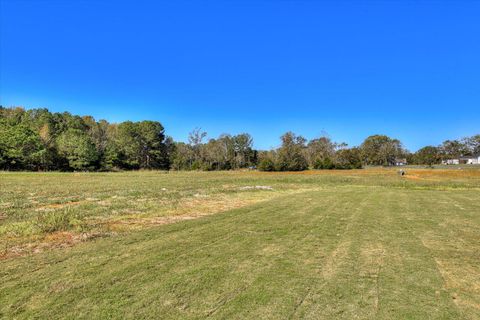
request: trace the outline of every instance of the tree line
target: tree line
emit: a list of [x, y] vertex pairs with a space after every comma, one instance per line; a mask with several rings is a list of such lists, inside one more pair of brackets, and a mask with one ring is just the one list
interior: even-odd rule
[[447, 140], [438, 146], [427, 146], [420, 149], [414, 153], [409, 153], [407, 158], [411, 164], [430, 165], [439, 164], [443, 160], [461, 158], [459, 157], [480, 156], [480, 134], [456, 140]]
[[164, 128], [159, 121], [149, 121], [110, 123], [104, 120], [96, 121], [93, 117], [73, 115], [67, 112], [53, 113], [46, 109], [24, 109], [19, 107], [5, 108], [0, 106], [0, 170], [21, 170], [100, 171], [145, 169], [176, 170], [225, 170], [247, 168], [257, 168], [264, 171], [298, 171], [308, 169], [356, 169], [366, 165], [394, 165], [398, 158], [407, 158], [409, 163], [431, 165], [440, 163], [443, 159], [480, 153], [480, 135], [457, 140], [449, 140], [438, 146], [427, 146], [414, 153], [409, 153], [399, 140], [383, 135], [374, 135], [369, 137], [358, 147], [349, 147], [344, 143], [338, 143], [325, 136], [309, 140], [290, 131], [282, 135], [280, 147], [267, 151], [254, 150], [253, 139], [248, 133], [234, 135], [224, 134], [216, 138], [207, 138], [207, 133], [197, 128], [189, 134], [188, 142], [177, 142], [165, 134]]

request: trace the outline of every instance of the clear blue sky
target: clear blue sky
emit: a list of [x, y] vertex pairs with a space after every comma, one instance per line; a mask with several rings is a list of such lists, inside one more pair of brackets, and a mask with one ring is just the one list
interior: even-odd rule
[[368, 135], [382, 133], [401, 139], [411, 151], [428, 144], [440, 144], [443, 140], [480, 133], [480, 1], [235, 1], [231, 0], [215, 1], [25, 1], [1, 0], [0, 103], [4, 106], [46, 107], [53, 111], [67, 111], [82, 115], [88, 114], [114, 122], [147, 119], [159, 120], [176, 140], [185, 140], [192, 127], [203, 127], [212, 137], [222, 133], [250, 132], [254, 137], [256, 148], [268, 148], [278, 145], [278, 137], [289, 129], [310, 139], [326, 132], [335, 140], [357, 145]]

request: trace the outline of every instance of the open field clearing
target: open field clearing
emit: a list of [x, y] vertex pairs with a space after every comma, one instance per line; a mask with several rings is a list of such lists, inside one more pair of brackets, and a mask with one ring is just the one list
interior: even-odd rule
[[401, 178], [394, 169], [373, 169], [345, 171], [311, 171], [296, 173], [208, 172], [44, 173], [0, 173], [0, 318], [125, 318], [304, 319], [480, 319], [480, 169], [467, 169], [433, 169], [407, 168], [407, 175]]

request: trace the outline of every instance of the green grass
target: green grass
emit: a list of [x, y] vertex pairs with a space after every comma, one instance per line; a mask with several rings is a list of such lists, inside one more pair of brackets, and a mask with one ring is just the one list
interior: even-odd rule
[[[0, 227], [7, 230], [19, 225], [17, 234], [5, 230], [1, 237], [15, 240], [16, 246], [27, 245], [27, 240], [40, 246], [60, 230], [76, 235], [96, 231], [100, 236], [66, 248], [48, 248], [36, 254], [7, 255], [0, 262], [0, 318], [73, 318], [232, 319], [480, 319], [480, 171], [420, 170], [408, 172], [409, 178], [398, 177], [394, 170], [373, 169], [362, 171], [329, 172], [298, 174], [213, 173], [187, 173], [163, 174], [152, 172], [97, 174], [48, 174], [0, 173], [1, 199], [3, 206]], [[192, 215], [196, 207], [201, 211], [221, 207], [226, 209], [200, 218], [161, 225], [144, 222], [173, 216]], [[107, 229], [97, 226], [99, 221], [131, 221], [135, 228]], [[38, 214], [57, 214], [62, 218], [50, 218], [57, 229], [39, 228]], [[34, 209], [73, 200], [79, 203], [47, 211]], [[269, 186], [272, 190], [244, 188], [246, 186]], [[35, 204], [29, 200], [30, 193], [35, 193]], [[102, 205], [98, 202], [109, 200], [111, 205]], [[88, 197], [99, 200], [84, 202]]]

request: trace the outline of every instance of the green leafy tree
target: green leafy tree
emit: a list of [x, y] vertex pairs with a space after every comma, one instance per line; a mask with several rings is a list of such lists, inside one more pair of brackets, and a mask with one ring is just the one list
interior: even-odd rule
[[235, 158], [233, 168], [244, 168], [251, 165], [254, 161], [255, 155], [253, 148], [253, 138], [247, 133], [243, 133], [237, 135], [233, 137], [234, 148]]
[[281, 137], [282, 143], [281, 147], [278, 149], [276, 163], [275, 163], [277, 171], [300, 171], [305, 170], [309, 167], [306, 158], [305, 160], [304, 152], [306, 140], [302, 137], [298, 136], [291, 132], [287, 132]]
[[206, 144], [202, 146], [202, 155], [203, 165], [200, 167], [205, 170], [219, 170], [224, 169], [228, 163], [227, 154], [223, 144], [221, 140], [211, 139]]
[[457, 158], [466, 155], [468, 155], [470, 152], [467, 145], [463, 142], [458, 140], [445, 140], [440, 147], [444, 159], [453, 158]]
[[331, 169], [333, 166], [333, 160], [337, 146], [337, 144], [331, 141], [331, 139], [327, 137], [319, 137], [321, 138], [314, 139], [309, 142], [305, 150], [306, 158], [310, 167], [317, 169]]
[[155, 169], [168, 169], [169, 160], [166, 151], [164, 128], [159, 122], [153, 121], [132, 122], [128, 121], [118, 125], [117, 134], [117, 144], [121, 149], [121, 151], [124, 156], [124, 162], [128, 168]]
[[336, 169], [361, 169], [362, 165], [361, 152], [359, 148], [349, 148], [351, 149], [345, 148], [347, 149], [341, 149], [336, 152], [335, 159], [335, 163], [334, 165]]
[[479, 155], [480, 153], [480, 134], [463, 139], [466, 141], [464, 143], [467, 147], [468, 148], [471, 155]]
[[374, 135], [365, 139], [361, 146], [361, 151], [363, 162], [368, 165], [381, 165], [386, 166], [395, 164], [395, 159], [405, 154], [405, 152], [400, 141], [389, 137], [384, 135]]
[[68, 162], [69, 168], [76, 170], [91, 170], [95, 169], [95, 163], [98, 159], [98, 155], [94, 144], [89, 136], [84, 132], [78, 129], [69, 129], [61, 134], [58, 139], [58, 150], [61, 156], [63, 156]]
[[315, 169], [334, 169], [335, 167], [335, 165], [331, 158], [327, 157], [323, 157], [321, 158], [317, 158], [313, 164], [312, 168], [313, 167]]
[[8, 108], [0, 107], [0, 119], [6, 120], [7, 124], [13, 125], [17, 125], [20, 124], [25, 113], [25, 109], [22, 107], [14, 107]]
[[427, 146], [420, 149], [416, 152], [414, 153], [413, 158], [414, 163], [417, 164], [429, 165], [429, 166], [440, 163], [442, 158], [440, 150], [437, 147], [433, 146]]
[[19, 170], [24, 169], [31, 170], [35, 170], [39, 169], [42, 157], [45, 152], [38, 134], [23, 124], [12, 125], [6, 120], [0, 118], [0, 168], [8, 170]]
[[268, 151], [266, 152], [260, 152], [259, 157], [258, 170], [263, 171], [267, 171], [267, 172], [276, 170], [275, 161], [275, 153], [272, 151]]
[[175, 170], [192, 170], [192, 165], [194, 161], [194, 155], [191, 146], [183, 142], [179, 142], [174, 144], [173, 153], [171, 153], [171, 158], [172, 168]]

